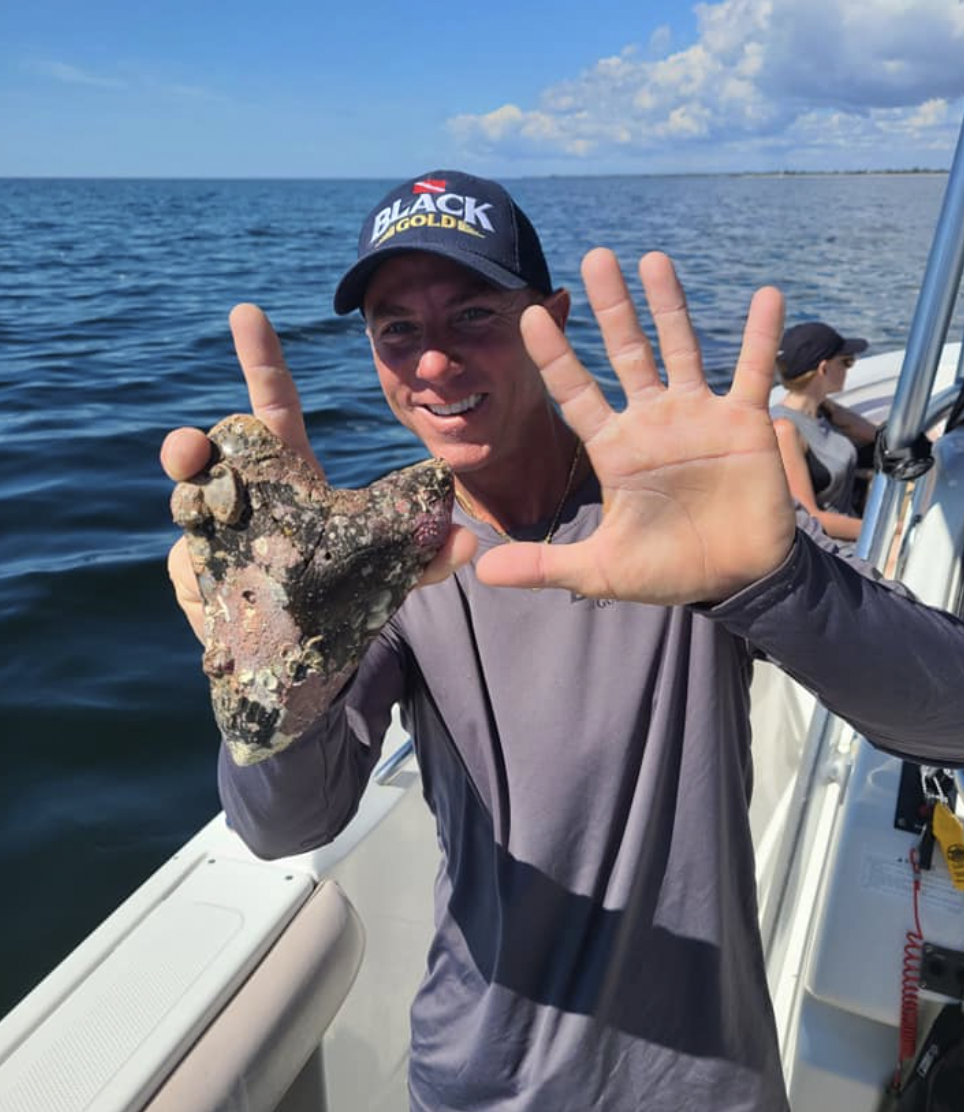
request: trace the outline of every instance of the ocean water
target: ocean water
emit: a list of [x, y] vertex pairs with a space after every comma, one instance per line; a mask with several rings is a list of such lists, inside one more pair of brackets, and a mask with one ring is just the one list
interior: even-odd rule
[[[0, 740], [0, 1016], [218, 808], [214, 778], [217, 743], [196, 643], [172, 599], [164, 559], [176, 535], [168, 513], [170, 486], [156, 460], [165, 432], [184, 423], [204, 427], [247, 405], [227, 326], [227, 313], [238, 301], [254, 301], [270, 313], [301, 389], [311, 437], [334, 483], [352, 487], [421, 457], [420, 447], [391, 418], [378, 390], [359, 317], [336, 318], [330, 307], [335, 282], [353, 258], [358, 222], [391, 183], [371, 181], [0, 180]], [[630, 273], [640, 253], [657, 247], [675, 257], [715, 389], [725, 388], [739, 347], [743, 316], [754, 288], [775, 282], [788, 297], [788, 322], [820, 316], [879, 351], [904, 346], [947, 177], [927, 175], [519, 179], [510, 186], [541, 232], [555, 280], [575, 294], [570, 337], [614, 401], [619, 397], [578, 281], [578, 259], [596, 243], [614, 247]]]

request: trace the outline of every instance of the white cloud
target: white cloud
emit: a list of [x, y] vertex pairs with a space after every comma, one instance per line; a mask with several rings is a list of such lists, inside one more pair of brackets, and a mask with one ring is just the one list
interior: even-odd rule
[[175, 83], [157, 85], [161, 94], [180, 99], [209, 102], [216, 104], [229, 104], [229, 99], [223, 95], [202, 86]]
[[756, 163], [768, 160], [777, 168], [808, 165], [809, 155], [868, 165], [894, 165], [896, 136], [907, 159], [914, 159], [913, 151], [943, 151], [945, 164], [953, 145], [964, 86], [964, 1], [956, 0], [822, 0], [724, 0], [696, 5], [697, 37], [688, 47], [669, 52], [669, 32], [658, 28], [642, 53], [631, 46], [544, 90], [537, 105], [506, 104], [483, 115], [461, 115], [448, 122], [453, 135], [472, 154], [604, 160], [635, 158], [664, 169], [703, 158], [707, 168], [742, 168], [734, 163], [751, 151]]
[[135, 91], [144, 91], [164, 97], [192, 101], [204, 101], [223, 104], [228, 102], [226, 97], [204, 86], [169, 80], [148, 70], [136, 70], [130, 67], [121, 76], [98, 73], [63, 61], [46, 59], [40, 60], [35, 59], [24, 63], [24, 68], [37, 77], [63, 84], [82, 85], [96, 88]]
[[647, 47], [647, 54], [650, 56], [659, 56], [666, 53], [670, 50], [673, 35], [672, 28], [668, 25], [663, 24], [657, 27], [651, 34]]
[[67, 63], [54, 60], [37, 60], [26, 64], [26, 68], [37, 76], [54, 80], [62, 83], [83, 85], [95, 87], [118, 89], [126, 87], [126, 82], [115, 77], [98, 74]]
[[904, 118], [904, 125], [912, 129], [933, 127], [945, 124], [950, 119], [949, 106], [946, 100], [939, 98], [934, 98], [924, 102], [913, 112]]

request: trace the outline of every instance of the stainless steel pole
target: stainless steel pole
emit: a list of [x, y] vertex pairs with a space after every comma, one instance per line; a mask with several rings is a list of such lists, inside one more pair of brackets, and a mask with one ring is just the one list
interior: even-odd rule
[[924, 413], [948, 331], [964, 268], [964, 128], [962, 128], [947, 184], [943, 203], [908, 339], [907, 347], [888, 423], [889, 442], [892, 447], [908, 447], [920, 432]]
[[[964, 263], [964, 130], [962, 126], [947, 183], [945, 194], [909, 335], [903, 362], [887, 425], [886, 438], [889, 449], [908, 448], [919, 435], [959, 290]], [[900, 498], [902, 483], [879, 471], [872, 482], [857, 552], [868, 560], [878, 561], [889, 536]]]

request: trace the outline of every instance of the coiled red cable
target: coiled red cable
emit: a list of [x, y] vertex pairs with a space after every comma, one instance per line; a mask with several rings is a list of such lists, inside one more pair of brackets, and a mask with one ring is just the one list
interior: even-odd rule
[[918, 1033], [918, 1003], [920, 984], [921, 961], [924, 941], [919, 912], [919, 901], [921, 874], [918, 849], [910, 850], [909, 858], [913, 871], [913, 895], [914, 929], [907, 931], [904, 944], [901, 984], [899, 1043], [899, 1055], [892, 1086], [898, 1093], [901, 1089], [905, 1065], [913, 1059], [916, 1052]]

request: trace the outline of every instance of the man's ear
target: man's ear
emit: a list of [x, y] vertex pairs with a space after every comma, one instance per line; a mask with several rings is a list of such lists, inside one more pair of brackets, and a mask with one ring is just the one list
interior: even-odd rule
[[564, 331], [571, 308], [571, 298], [567, 289], [560, 287], [542, 302], [543, 307], [550, 313], [560, 331]]

